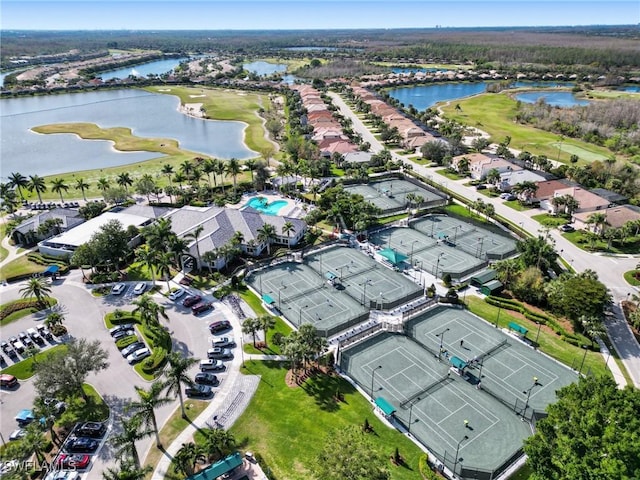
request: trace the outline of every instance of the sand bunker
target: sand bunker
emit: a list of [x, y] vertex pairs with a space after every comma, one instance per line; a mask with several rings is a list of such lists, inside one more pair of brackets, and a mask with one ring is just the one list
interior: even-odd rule
[[190, 98], [199, 98], [206, 97], [205, 93], [200, 95], [190, 95]]

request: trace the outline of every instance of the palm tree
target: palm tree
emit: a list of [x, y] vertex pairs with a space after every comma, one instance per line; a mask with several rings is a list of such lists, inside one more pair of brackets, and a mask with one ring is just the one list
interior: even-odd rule
[[44, 322], [45, 326], [49, 328], [54, 327], [60, 325], [64, 322], [65, 318], [64, 315], [58, 312], [52, 312], [47, 315], [47, 316]]
[[189, 160], [185, 160], [180, 166], [179, 168], [181, 173], [188, 177], [191, 173], [194, 167], [193, 163]]
[[21, 440], [22, 451], [26, 453], [29, 458], [34, 453], [39, 464], [40, 464], [44, 461], [46, 448], [49, 442], [42, 431], [39, 426], [39, 422], [34, 422], [26, 429], [27, 433]]
[[250, 318], [245, 319], [242, 324], [242, 334], [251, 334], [253, 337], [253, 346], [256, 347], [256, 333], [261, 327], [260, 321], [256, 318]]
[[287, 237], [287, 244], [289, 249], [291, 248], [290, 241], [290, 235], [292, 232], [295, 233], [295, 228], [291, 221], [286, 221], [281, 228], [282, 234], [285, 234]]
[[116, 450], [115, 454], [117, 458], [126, 461], [131, 461], [136, 468], [140, 468], [140, 462], [136, 442], [150, 436], [153, 432], [143, 426], [141, 418], [135, 416], [127, 420], [121, 419], [122, 432], [114, 435], [110, 440]]
[[150, 272], [152, 277], [152, 283], [154, 287], [156, 284], [155, 266], [157, 262], [158, 256], [158, 252], [150, 247], [149, 245], [143, 245], [137, 249], [135, 253], [137, 261], [141, 262]]
[[204, 231], [204, 225], [198, 225], [193, 231], [183, 236], [186, 239], [192, 240], [195, 242], [197, 257], [198, 262], [197, 263], [198, 269], [200, 269], [201, 259], [199, 241], [200, 234]]
[[175, 264], [177, 269], [182, 269], [182, 260], [181, 262], [182, 255], [188, 251], [188, 242], [182, 238], [180, 238], [174, 235], [175, 236], [170, 237], [167, 243], [169, 251], [174, 257]]
[[120, 186], [124, 188], [128, 196], [128, 187], [132, 186], [134, 182], [133, 181], [133, 180], [128, 172], [123, 172], [117, 176], [116, 183]]
[[187, 179], [187, 177], [181, 172], [177, 172], [174, 177], [173, 180], [177, 182], [179, 185], [181, 195], [183, 192], [183, 184]]
[[593, 225], [593, 233], [599, 233], [600, 237], [603, 237], [605, 229], [607, 222], [606, 213], [596, 212], [589, 215], [587, 219], [586, 224]]
[[217, 185], [215, 174], [215, 162], [213, 159], [208, 158], [203, 161], [202, 168], [203, 172], [207, 175], [209, 187], [211, 188], [211, 173], [213, 173], [214, 174], [213, 179], [214, 177], [214, 186], [218, 186]]
[[153, 382], [148, 391], [140, 387], [135, 387], [138, 396], [138, 400], [133, 402], [129, 405], [129, 410], [134, 411], [134, 416], [140, 419], [142, 424], [150, 428], [156, 437], [156, 444], [157, 448], [162, 448], [157, 422], [155, 414], [155, 409], [165, 405], [171, 403], [171, 399], [167, 397], [162, 396], [162, 392], [164, 388], [163, 382]]
[[187, 477], [188, 477], [194, 474], [196, 464], [202, 456], [203, 458], [204, 448], [191, 442], [185, 444], [183, 443], [181, 448], [176, 453], [173, 457], [172, 462], [174, 466], [175, 470]]
[[174, 170], [172, 165], [170, 164], [165, 164], [161, 169], [161, 174], [166, 175], [169, 181], [169, 186], [172, 186], [172, 175], [174, 174]]
[[266, 243], [267, 247], [268, 254], [270, 257], [270, 248], [271, 242], [277, 238], [276, 233], [275, 227], [271, 224], [265, 223], [262, 227], [258, 228], [257, 232], [258, 234], [257, 238], [262, 244]]
[[157, 304], [149, 294], [145, 294], [131, 303], [137, 307], [131, 312], [135, 315], [137, 314], [143, 324], [150, 328], [156, 327], [160, 325], [159, 322], [160, 316], [168, 321], [168, 317], [165, 311], [165, 307]]
[[158, 272], [158, 275], [162, 278], [164, 278], [167, 283], [167, 290], [170, 291], [171, 269], [172, 262], [173, 260], [173, 256], [171, 252], [162, 252], [157, 256], [155, 266]]
[[74, 187], [77, 190], [81, 190], [84, 201], [86, 201], [86, 197], [85, 190], [89, 188], [90, 188], [90, 184], [86, 182], [85, 182], [83, 178], [78, 178]]
[[24, 176], [18, 172], [12, 172], [8, 177], [8, 185], [13, 188], [16, 188], [21, 199], [24, 200], [22, 189], [24, 188], [28, 188], [29, 184], [29, 180]]
[[22, 298], [35, 297], [39, 305], [44, 306], [45, 304], [43, 300], [45, 296], [48, 296], [51, 292], [51, 288], [45, 283], [44, 279], [38, 277], [34, 277], [29, 279], [27, 283], [20, 291]]
[[268, 331], [274, 328], [276, 324], [276, 318], [270, 315], [265, 315], [258, 317], [259, 324], [263, 331], [264, 335], [264, 339], [265, 347], [267, 346], [267, 337]]
[[102, 177], [98, 179], [97, 184], [98, 188], [103, 192], [103, 195], [110, 188], [110, 184], [107, 178], [106, 177]]
[[226, 170], [226, 166], [225, 162], [219, 159], [215, 159], [215, 174], [219, 175], [222, 189], [222, 193], [224, 194], [224, 185], [223, 174], [224, 176]]
[[207, 263], [209, 270], [210, 273], [213, 273], [213, 269], [212, 265], [214, 265], [216, 261], [220, 258], [219, 250], [215, 248], [209, 251], [208, 251], [203, 254], [203, 260]]
[[245, 165], [248, 171], [249, 169], [251, 176], [251, 182], [253, 185], [254, 179], [254, 172], [257, 168], [257, 161], [254, 159], [249, 159], [245, 161]]
[[143, 480], [153, 471], [153, 467], [149, 465], [143, 467], [135, 466], [132, 462], [126, 461], [121, 463], [119, 469], [113, 468], [107, 468], [102, 474], [102, 478], [105, 480]]
[[515, 184], [512, 188], [512, 192], [518, 196], [521, 202], [526, 203], [530, 202], [532, 197], [534, 196], [537, 191], [538, 187], [535, 182], [529, 181], [525, 181]]
[[52, 185], [51, 190], [56, 193], [60, 195], [61, 202], [64, 203], [64, 201], [62, 193], [64, 190], [65, 194], [69, 189], [69, 187], [66, 183], [65, 184], [64, 179], [55, 178], [57, 179], [52, 180]]
[[184, 406], [182, 391], [183, 385], [191, 387], [195, 384], [188, 374], [189, 369], [198, 362], [195, 358], [185, 357], [176, 352], [172, 352], [167, 356], [169, 367], [162, 372], [165, 378], [164, 387], [169, 395], [177, 395], [179, 400], [182, 414], [182, 418], [187, 418]]
[[42, 203], [41, 194], [45, 192], [47, 189], [45, 181], [43, 178], [37, 175], [29, 175], [29, 181], [27, 185], [27, 189], [31, 192], [35, 191], [38, 196], [39, 202]]
[[221, 458], [235, 449], [236, 443], [234, 436], [228, 431], [220, 428], [212, 429], [201, 429], [200, 431], [205, 439], [203, 447], [210, 461], [215, 459], [216, 460]]
[[487, 203], [484, 208], [484, 213], [486, 217], [487, 220], [489, 220], [489, 218], [495, 215], [495, 208], [493, 204]]
[[228, 176], [229, 175], [233, 177], [234, 192], [237, 188], [237, 175], [241, 173], [242, 169], [239, 161], [235, 158], [231, 158], [227, 163], [225, 170]]

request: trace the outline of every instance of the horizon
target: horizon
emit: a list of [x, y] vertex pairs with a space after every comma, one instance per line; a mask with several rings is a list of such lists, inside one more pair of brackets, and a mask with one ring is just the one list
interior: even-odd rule
[[0, 5], [1, 12], [0, 31], [291, 31], [449, 29], [576, 27], [634, 26], [640, 21], [640, 4], [635, 0], [618, 0], [609, 2], [584, 0], [565, 0], [557, 2], [552, 0], [505, 0], [483, 1], [461, 0], [403, 0], [393, 3], [382, 0], [350, 0], [342, 2], [338, 0], [192, 0], [184, 2], [173, 0], [4, 0]]

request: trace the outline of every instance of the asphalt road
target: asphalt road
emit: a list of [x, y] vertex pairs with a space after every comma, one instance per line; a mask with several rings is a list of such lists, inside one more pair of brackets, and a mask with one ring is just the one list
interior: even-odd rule
[[[605, 322], [609, 336], [625, 366], [636, 387], [640, 388], [640, 346], [632, 334], [621, 313], [619, 302], [626, 299], [628, 294], [639, 290], [628, 285], [622, 276], [624, 272], [634, 269], [640, 260], [640, 256], [625, 257], [598, 255], [583, 251], [564, 238], [559, 231], [548, 231], [548, 235], [556, 242], [556, 249], [565, 260], [577, 271], [592, 270], [596, 272], [600, 281], [608, 287], [616, 304], [613, 310], [614, 315], [607, 318]], [[473, 200], [481, 197], [484, 202], [493, 204], [497, 214], [516, 224], [520, 224], [524, 229], [533, 234], [540, 232], [545, 236], [547, 232], [541, 232], [541, 225], [530, 217], [540, 212], [539, 210], [519, 212], [505, 205], [501, 199], [487, 197], [478, 193], [473, 187], [463, 186], [467, 179], [453, 181], [437, 173], [434, 168], [427, 168], [393, 152], [394, 159], [401, 160], [412, 165], [414, 170], [421, 175], [464, 197]], [[371, 151], [380, 152], [384, 147], [373, 135], [359, 118], [337, 94], [330, 92], [330, 96], [342, 115], [352, 120], [353, 129], [361, 135], [363, 139], [371, 144]]]

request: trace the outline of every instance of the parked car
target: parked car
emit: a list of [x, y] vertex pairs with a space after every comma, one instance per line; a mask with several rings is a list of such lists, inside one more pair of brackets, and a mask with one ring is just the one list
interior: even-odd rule
[[222, 321], [218, 321], [214, 322], [209, 325], [209, 329], [211, 333], [217, 333], [215, 332], [226, 330], [231, 328], [231, 325], [229, 321], [225, 320], [220, 320]]
[[14, 441], [18, 440], [22, 438], [26, 435], [27, 431], [22, 428], [20, 428], [15, 430], [9, 435], [9, 439], [10, 441]]
[[96, 438], [102, 438], [106, 432], [107, 427], [105, 423], [101, 422], [95, 422], [91, 421], [80, 424], [78, 424], [74, 432], [76, 435], [85, 437]]
[[572, 225], [568, 224], [565, 224], [559, 227], [559, 229], [563, 232], [574, 232], [575, 230], [575, 229]]
[[122, 283], [117, 283], [112, 287], [111, 292], [112, 295], [119, 295], [123, 293], [126, 289], [126, 284]]
[[64, 451], [72, 453], [93, 453], [98, 447], [100, 443], [96, 440], [91, 438], [85, 437], [78, 437], [74, 436], [69, 438], [64, 446]]
[[174, 301], [182, 297], [186, 292], [186, 290], [182, 289], [178, 289], [171, 293], [168, 298], [173, 301]]
[[78, 472], [71, 470], [63, 471], [65, 470], [54, 470], [47, 474], [44, 480], [78, 480], [80, 477]]
[[19, 340], [15, 337], [10, 337], [9, 342], [12, 346], [15, 351], [19, 354], [22, 354], [26, 348], [24, 344]]
[[133, 291], [135, 295], [140, 295], [144, 293], [146, 289], [147, 285], [143, 282], [140, 282], [136, 284]]
[[122, 330], [131, 330], [134, 328], [134, 324], [130, 323], [126, 323], [128, 324], [123, 324], [112, 327], [109, 331], [109, 332], [112, 336], [116, 334], [118, 332]]
[[11, 346], [5, 341], [1, 341], [0, 344], [0, 348], [3, 352], [8, 353], [8, 352], [11, 348]]
[[65, 411], [67, 406], [65, 402], [54, 398], [44, 398], [43, 403], [47, 406], [52, 406], [54, 411], [57, 413], [55, 414], [60, 414], [64, 412]]
[[195, 375], [194, 380], [196, 384], [215, 386], [219, 385], [219, 380], [215, 374], [204, 372], [200, 372]]
[[142, 342], [138, 341], [137, 341], [122, 349], [121, 352], [122, 356], [126, 358], [128, 356], [134, 352], [147, 346]]
[[19, 339], [26, 348], [33, 346], [34, 344], [33, 340], [29, 337], [26, 332], [21, 332], [17, 335]]
[[482, 190], [487, 189], [487, 185], [485, 184], [480, 184], [475, 186], [476, 190]]
[[198, 295], [191, 295], [184, 299], [183, 303], [183, 306], [187, 307], [191, 307], [195, 305], [201, 301], [202, 297]]
[[187, 387], [185, 390], [185, 394], [190, 397], [199, 397], [206, 398], [212, 396], [213, 392], [212, 391], [211, 386], [199, 384], [195, 384], [195, 385], [191, 387]]
[[217, 359], [228, 359], [233, 358], [233, 354], [231, 350], [227, 348], [215, 347], [208, 350], [207, 353], [208, 358]]
[[235, 342], [233, 338], [229, 337], [214, 337], [212, 340], [212, 347], [231, 347], [235, 346]]
[[31, 339], [37, 343], [37, 344], [42, 345], [45, 343], [43, 338], [38, 332], [35, 328], [30, 328], [27, 330], [27, 334], [31, 337]]
[[91, 459], [89, 455], [85, 454], [68, 454], [62, 453], [56, 458], [55, 465], [60, 469], [65, 469], [82, 470], [87, 468], [89, 464]]
[[113, 335], [114, 340], [116, 341], [123, 338], [128, 336], [135, 335], [135, 331], [133, 330], [120, 330]]
[[31, 409], [23, 409], [16, 415], [15, 419], [19, 426], [25, 426], [32, 422], [35, 418]]
[[44, 325], [38, 325], [36, 328], [40, 335], [44, 338], [48, 340], [52, 340], [53, 336], [49, 329]]
[[151, 355], [151, 351], [147, 348], [145, 347], [135, 351], [126, 357], [127, 360], [129, 364], [134, 364]]
[[195, 305], [191, 307], [192, 311], [193, 314], [197, 315], [204, 312], [214, 308], [212, 303], [210, 302], [200, 302]]
[[18, 380], [15, 376], [8, 374], [0, 374], [0, 386], [6, 388], [12, 388], [18, 385], [19, 384]]
[[5, 354], [9, 357], [13, 359], [15, 359], [17, 358], [17, 354], [15, 350], [14, 350], [12, 346], [7, 344], [7, 348], [6, 349], [4, 348], [2, 349]]
[[201, 371], [216, 371], [223, 370], [226, 368], [224, 364], [221, 360], [208, 359], [206, 360], [201, 360], [199, 365]]

